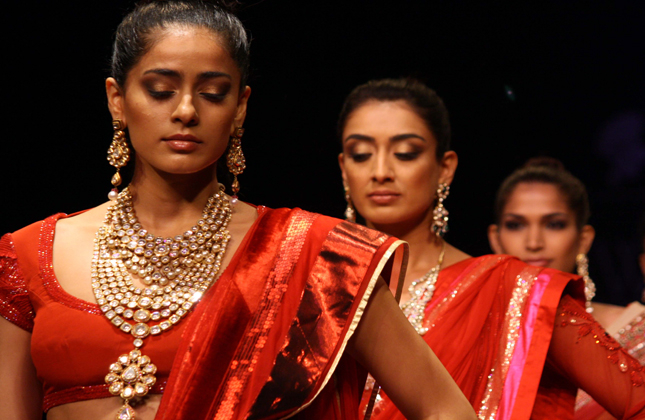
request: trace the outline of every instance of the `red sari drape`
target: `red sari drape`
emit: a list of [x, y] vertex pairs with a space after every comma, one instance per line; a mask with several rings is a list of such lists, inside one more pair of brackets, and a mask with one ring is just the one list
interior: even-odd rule
[[[434, 296], [425, 311], [425, 326], [430, 329], [423, 337], [447, 369], [475, 409], [480, 419], [573, 418], [573, 406], [577, 385], [572, 382], [583, 376], [579, 370], [568, 369], [579, 363], [574, 357], [561, 366], [550, 363], [548, 357], [556, 323], [565, 323], [564, 317], [572, 316], [573, 321], [557, 333], [559, 338], [572, 344], [559, 351], [568, 353], [591, 350], [584, 355], [593, 361], [597, 379], [602, 381], [602, 375], [619, 381], [624, 388], [615, 388], [616, 395], [630, 392], [632, 385], [637, 386], [640, 379], [630, 382], [630, 372], [625, 375], [607, 358], [618, 353], [615, 348], [599, 348], [591, 339], [584, 341], [585, 347], [576, 346], [576, 334], [585, 335], [568, 326], [590, 322], [581, 315], [574, 317], [568, 313], [582, 307], [572, 299], [566, 303], [575, 309], [562, 310], [561, 297], [567, 294], [582, 303], [583, 285], [577, 276], [549, 269], [529, 266], [512, 257], [500, 255], [490, 255], [463, 261], [440, 271]], [[372, 419], [380, 420], [405, 418], [384, 395], [375, 408]], [[631, 398], [624, 398], [625, 413], [629, 416], [644, 410], [645, 398], [638, 391]], [[634, 372], [634, 378], [643, 378], [643, 371]], [[363, 397], [365, 406], [366, 392]]]
[[204, 419], [281, 418], [300, 414], [304, 418], [356, 419], [364, 374], [352, 359], [342, 357], [346, 344], [356, 327], [379, 275], [392, 280], [391, 287], [397, 283], [406, 253], [402, 242], [354, 224], [298, 210], [260, 210], [261, 219], [247, 236], [226, 272], [206, 295], [189, 318], [157, 416], [158, 420]]

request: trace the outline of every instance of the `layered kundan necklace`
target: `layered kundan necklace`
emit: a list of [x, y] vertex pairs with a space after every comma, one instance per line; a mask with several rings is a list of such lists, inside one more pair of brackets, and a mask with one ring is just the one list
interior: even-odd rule
[[[111, 364], [105, 379], [111, 394], [120, 396], [125, 401], [115, 417], [120, 420], [130, 420], [135, 418], [135, 413], [130, 404], [131, 399], [145, 396], [156, 381], [155, 373], [157, 369], [148, 356], [142, 354], [141, 350], [145, 337], [158, 335], [170, 329], [180, 321], [200, 299], [204, 293], [216, 280], [230, 236], [227, 226], [231, 218], [231, 205], [220, 184], [219, 191], [209, 198], [201, 219], [189, 230], [172, 238], [158, 237], [145, 230], [137, 220], [132, 203], [132, 197], [128, 188], [124, 189], [108, 209], [104, 223], [96, 233], [91, 270], [92, 285], [95, 297], [101, 310], [114, 326], [133, 337], [134, 349], [127, 354], [120, 355], [115, 363]], [[136, 287], [131, 280], [134, 274], [146, 285], [142, 288]]]
[[435, 291], [435, 287], [444, 257], [445, 251], [445, 241], [442, 241], [442, 248], [436, 266], [431, 268], [424, 276], [412, 282], [408, 289], [411, 299], [401, 305], [401, 308], [411, 324], [419, 334], [423, 336], [429, 329], [423, 326], [425, 307], [431, 299]]

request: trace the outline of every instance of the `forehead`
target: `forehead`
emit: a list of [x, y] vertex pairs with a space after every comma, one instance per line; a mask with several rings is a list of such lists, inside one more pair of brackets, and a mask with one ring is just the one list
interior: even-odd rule
[[175, 25], [155, 31], [152, 35], [152, 44], [150, 48], [132, 69], [129, 74], [142, 74], [151, 69], [156, 68], [171, 69], [185, 74], [198, 73], [209, 71], [220, 71], [230, 74], [238, 83], [240, 78], [239, 69], [228, 51], [224, 46], [221, 36], [209, 29], [195, 26], [184, 26]]
[[535, 215], [557, 213], [573, 214], [568, 204], [566, 198], [555, 185], [546, 183], [519, 183], [513, 190], [509, 196], [506, 204], [504, 208], [504, 213]]
[[352, 133], [358, 133], [372, 136], [373, 137], [394, 135], [409, 132], [422, 132], [434, 139], [424, 120], [404, 101], [368, 101], [360, 106], [351, 113], [348, 118], [343, 131], [345, 136]]

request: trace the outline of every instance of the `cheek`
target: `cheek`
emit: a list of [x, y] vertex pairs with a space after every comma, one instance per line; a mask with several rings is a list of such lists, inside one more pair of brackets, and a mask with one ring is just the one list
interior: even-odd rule
[[509, 255], [521, 256], [524, 250], [524, 240], [521, 232], [510, 231], [505, 229], [501, 229], [499, 235], [499, 241], [502, 248], [502, 252]]

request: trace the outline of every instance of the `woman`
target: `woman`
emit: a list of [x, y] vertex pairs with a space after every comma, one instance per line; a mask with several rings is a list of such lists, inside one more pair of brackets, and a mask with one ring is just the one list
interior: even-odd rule
[[[361, 380], [366, 375], [355, 360], [380, 379], [410, 418], [474, 418], [474, 414], [450, 376], [405, 321], [380, 275], [396, 283], [405, 256], [399, 241], [374, 231], [299, 210], [256, 208], [225, 194], [214, 169], [225, 154], [235, 193], [240, 189], [237, 177], [246, 166], [240, 145], [250, 88], [245, 84], [248, 71], [248, 38], [240, 21], [221, 5], [205, 1], [178, 1], [140, 2], [118, 27], [112, 60], [112, 75], [105, 83], [115, 134], [107, 159], [117, 169], [111, 183], [120, 185], [119, 169], [134, 158], [134, 177], [126, 190], [109, 192], [110, 202], [71, 216], [59, 214], [3, 237], [0, 243], [0, 313], [5, 319], [0, 319], [0, 395], [3, 419], [38, 419], [44, 409], [50, 419], [138, 419], [203, 419], [280, 418], [296, 415], [306, 418], [355, 418]], [[414, 356], [395, 367], [388, 360], [401, 359], [411, 351]], [[414, 398], [412, 390], [421, 387], [428, 397]]]
[[[592, 302], [595, 287], [588, 273], [588, 261], [586, 255], [591, 246], [594, 236], [594, 228], [587, 224], [590, 213], [589, 203], [584, 185], [563, 167], [559, 161], [547, 158], [534, 158], [508, 176], [501, 185], [497, 195], [495, 210], [496, 224], [489, 227], [489, 240], [492, 248], [496, 253], [514, 255], [530, 265], [547, 267], [569, 272], [576, 270], [583, 277], [588, 311], [631, 355], [638, 359], [641, 364], [645, 364], [645, 335], [643, 331], [645, 324], [645, 306], [633, 301], [627, 308], [613, 305]], [[576, 418], [595, 418], [603, 410], [586, 394], [581, 392], [576, 403]]]
[[[494, 255], [472, 258], [446, 243], [442, 238], [447, 229], [448, 215], [444, 205], [457, 165], [457, 155], [449, 148], [450, 128], [446, 109], [436, 93], [417, 81], [385, 79], [358, 86], [347, 98], [340, 114], [338, 126], [344, 148], [339, 158], [348, 201], [347, 215], [351, 217], [355, 209], [365, 220], [368, 226], [404, 239], [410, 243], [410, 258], [405, 280], [402, 307], [411, 323], [442, 361], [481, 418], [514, 419], [543, 418], [572, 418], [576, 384], [586, 389], [614, 415], [640, 419], [645, 412], [644, 369], [610, 339], [603, 336], [601, 329], [580, 305], [583, 285], [571, 275], [547, 268], [529, 266], [512, 257]], [[377, 419], [404, 418], [387, 396], [374, 409]], [[597, 344], [589, 334], [589, 330], [600, 337]], [[619, 360], [624, 372], [610, 360]]]

